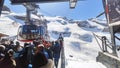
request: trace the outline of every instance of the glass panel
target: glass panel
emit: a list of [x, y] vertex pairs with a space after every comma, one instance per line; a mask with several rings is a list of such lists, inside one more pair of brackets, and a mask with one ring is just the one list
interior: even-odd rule
[[45, 33], [45, 27], [44, 26], [40, 26], [38, 27], [39, 35], [44, 35]]
[[114, 33], [119, 32], [120, 32], [120, 0], [103, 0], [103, 6], [105, 11], [107, 22], [108, 20], [108, 25], [114, 27], [112, 28]]
[[107, 20], [109, 20], [109, 24], [110, 24], [120, 21], [120, 0], [103, 0], [103, 5], [105, 9], [106, 13]]

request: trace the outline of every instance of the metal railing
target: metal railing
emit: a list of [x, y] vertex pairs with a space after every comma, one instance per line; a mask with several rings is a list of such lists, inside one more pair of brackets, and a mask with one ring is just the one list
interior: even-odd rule
[[[110, 42], [109, 41], [106, 37], [107, 36], [99, 36], [94, 33], [93, 34], [99, 46], [103, 53], [104, 52], [109, 52], [108, 48], [112, 50], [113, 52], [112, 47], [112, 43]], [[102, 44], [101, 45], [99, 41], [98, 40], [98, 39], [101, 40]]]

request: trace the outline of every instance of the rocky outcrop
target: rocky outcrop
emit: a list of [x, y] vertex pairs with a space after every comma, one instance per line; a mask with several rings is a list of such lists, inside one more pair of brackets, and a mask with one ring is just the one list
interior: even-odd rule
[[27, 18], [24, 16], [19, 16], [15, 15], [14, 17], [17, 19], [21, 20], [25, 20]]
[[5, 4], [2, 9], [2, 11], [6, 11], [11, 12], [10, 8], [8, 8]]

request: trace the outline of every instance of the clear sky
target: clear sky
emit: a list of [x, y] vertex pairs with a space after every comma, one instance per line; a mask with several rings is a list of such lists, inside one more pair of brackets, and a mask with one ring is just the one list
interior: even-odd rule
[[[53, 16], [64, 16], [70, 19], [83, 20], [90, 19], [88, 18], [93, 18], [99, 14], [100, 13], [104, 11], [103, 9], [102, 0], [87, 0], [83, 1], [78, 1], [76, 6], [75, 9], [70, 9], [69, 6], [69, 2], [55, 3], [38, 3], [40, 6], [40, 10], [38, 11], [44, 14], [42, 15]], [[5, 0], [5, 4], [14, 12], [19, 13], [25, 13], [26, 11], [26, 9], [21, 5], [11, 5], [10, 2], [11, 1]]]

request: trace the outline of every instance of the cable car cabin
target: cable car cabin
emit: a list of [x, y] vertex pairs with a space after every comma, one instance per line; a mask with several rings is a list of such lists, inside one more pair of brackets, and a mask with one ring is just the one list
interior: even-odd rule
[[20, 41], [26, 42], [30, 42], [41, 37], [44, 37], [46, 31], [44, 26], [28, 25], [22, 25], [24, 26], [20, 26], [18, 30], [17, 40], [18, 39]]
[[22, 25], [24, 26], [20, 26], [18, 30], [17, 40], [18, 39], [20, 41], [27, 42], [35, 40], [39, 34], [39, 32], [36, 25]]

